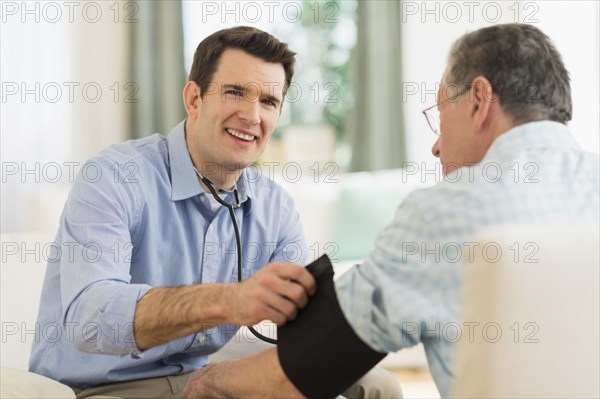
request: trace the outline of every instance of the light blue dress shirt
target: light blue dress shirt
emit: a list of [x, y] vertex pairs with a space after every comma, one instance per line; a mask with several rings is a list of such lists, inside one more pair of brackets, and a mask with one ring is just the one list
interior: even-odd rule
[[[222, 207], [213, 213], [209, 199], [199, 184], [185, 141], [183, 121], [166, 137], [157, 134], [146, 138], [113, 145], [83, 165], [68, 197], [47, 268], [30, 364], [30, 370], [74, 387], [84, 388], [98, 384], [179, 374], [193, 371], [205, 365], [209, 354], [219, 349], [235, 334], [237, 327], [232, 325], [210, 326], [205, 330], [144, 351], [137, 349], [133, 335], [132, 324], [137, 301], [152, 287], [237, 282], [237, 263], [235, 237], [228, 210]], [[254, 169], [246, 168], [237, 183], [242, 207], [234, 209], [242, 239], [243, 279], [247, 278], [268, 263], [278, 261], [305, 264], [309, 256], [300, 221], [291, 198], [284, 190]], [[233, 201], [229, 193], [225, 200]]]
[[478, 165], [459, 169], [450, 174], [438, 185], [412, 193], [400, 206], [393, 220], [379, 235], [374, 249], [362, 264], [354, 267], [336, 281], [336, 291], [345, 315], [359, 336], [374, 349], [384, 352], [392, 352], [423, 342], [432, 375], [443, 398], [451, 395], [454, 335], [444, 334], [445, 326], [454, 326], [459, 322], [461, 282], [464, 265], [455, 249], [477, 248], [472, 245], [473, 234], [484, 227], [506, 224], [555, 224], [567, 223], [598, 224], [600, 217], [600, 163], [598, 155], [583, 152], [565, 125], [544, 121], [521, 125], [498, 137]]

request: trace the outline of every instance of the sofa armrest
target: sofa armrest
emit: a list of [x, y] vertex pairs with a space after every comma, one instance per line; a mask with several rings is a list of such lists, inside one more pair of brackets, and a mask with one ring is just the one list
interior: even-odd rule
[[2, 383], [0, 389], [0, 398], [37, 398], [41, 399], [50, 398], [68, 399], [77, 397], [72, 389], [65, 385], [43, 376], [30, 372], [7, 367], [1, 367], [1, 379]]
[[486, 255], [482, 250], [474, 251], [464, 277], [462, 325], [472, 327], [462, 329], [463, 335], [456, 346], [454, 396], [472, 398], [495, 398], [600, 397], [600, 347], [598, 338], [600, 321], [599, 228], [594, 226], [508, 226], [479, 234], [474, 241], [482, 248], [487, 244], [490, 249]]

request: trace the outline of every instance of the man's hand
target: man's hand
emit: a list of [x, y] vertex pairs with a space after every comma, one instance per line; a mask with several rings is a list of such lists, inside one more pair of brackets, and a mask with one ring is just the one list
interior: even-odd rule
[[314, 294], [316, 289], [315, 277], [303, 267], [284, 263], [270, 263], [249, 279], [240, 283], [232, 289], [233, 296], [229, 302], [230, 306], [229, 312], [235, 322], [244, 325], [253, 325], [263, 320], [270, 320], [278, 325], [282, 325], [296, 317], [299, 308], [305, 307], [308, 302], [308, 296]]
[[221, 391], [215, 383], [218, 379], [213, 376], [214, 372], [218, 372], [219, 366], [214, 371], [213, 368], [218, 364], [214, 363], [210, 363], [198, 370], [191, 375], [184, 389], [185, 399], [202, 398], [210, 399], [209, 398], [225, 398], [228, 396], [223, 392]]
[[212, 363], [192, 374], [189, 379], [184, 390], [185, 399], [209, 398], [213, 399], [220, 398], [278, 398], [295, 399], [304, 397], [286, 377], [280, 365], [276, 347], [247, 357], [220, 363]]

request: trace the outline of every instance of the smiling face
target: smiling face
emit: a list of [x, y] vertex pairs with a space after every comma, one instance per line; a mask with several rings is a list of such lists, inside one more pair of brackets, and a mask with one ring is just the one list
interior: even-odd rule
[[[238, 175], [242, 169], [256, 161], [263, 152], [270, 137], [278, 122], [283, 99], [283, 89], [285, 82], [285, 73], [282, 64], [268, 62], [248, 54], [242, 50], [231, 49], [224, 50], [207, 91], [200, 96], [199, 86], [194, 82], [188, 82], [184, 90], [184, 100], [188, 117], [186, 124], [186, 142], [194, 165], [217, 183], [226, 178], [225, 174]], [[214, 176], [212, 171], [219, 171], [220, 175]]]

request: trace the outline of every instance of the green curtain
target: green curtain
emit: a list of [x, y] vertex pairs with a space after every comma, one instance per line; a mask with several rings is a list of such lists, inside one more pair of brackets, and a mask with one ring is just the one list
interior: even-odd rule
[[406, 148], [403, 118], [403, 105], [401, 101], [402, 83], [401, 58], [401, 18], [400, 1], [359, 1], [357, 11], [358, 16], [357, 31], [357, 44], [354, 53], [356, 100], [349, 131], [352, 143], [352, 156], [351, 169], [355, 171], [384, 169], [400, 167], [406, 158]]
[[126, 88], [128, 93], [135, 93], [130, 97], [135, 101], [131, 105], [131, 138], [137, 138], [157, 133], [168, 134], [171, 128], [186, 117], [182, 101], [182, 90], [187, 80], [184, 62], [184, 47], [182, 13], [182, 5], [180, 0], [157, 1], [136, 0], [134, 8], [129, 8], [130, 18], [130, 54], [131, 58], [130, 71], [131, 81], [136, 85]]

